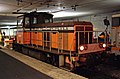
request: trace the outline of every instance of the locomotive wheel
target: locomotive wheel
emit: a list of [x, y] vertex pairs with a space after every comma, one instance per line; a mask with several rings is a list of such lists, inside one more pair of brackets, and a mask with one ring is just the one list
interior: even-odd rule
[[52, 62], [52, 55], [48, 54], [46, 54], [47, 60], [46, 59], [47, 63], [51, 64]]
[[55, 66], [57, 66], [56, 56], [58, 55], [50, 54], [48, 55], [47, 56], [47, 63], [51, 64]]
[[52, 59], [52, 60], [51, 64], [55, 66], [56, 66], [56, 59], [54, 54], [51, 59]]

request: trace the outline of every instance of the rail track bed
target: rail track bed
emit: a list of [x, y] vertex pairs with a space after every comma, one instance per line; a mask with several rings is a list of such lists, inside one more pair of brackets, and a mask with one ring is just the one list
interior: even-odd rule
[[78, 68], [74, 71], [72, 72], [80, 75], [81, 75], [90, 79], [120, 79], [120, 64], [117, 63], [120, 61], [109, 61], [111, 62], [103, 63], [95, 67], [90, 69], [89, 67], [89, 69], [85, 68]]

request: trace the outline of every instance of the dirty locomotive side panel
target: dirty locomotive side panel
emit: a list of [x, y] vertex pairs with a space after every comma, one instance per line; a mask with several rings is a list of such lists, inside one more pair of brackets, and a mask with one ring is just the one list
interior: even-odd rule
[[[13, 49], [20, 52], [31, 56], [41, 60], [59, 67], [65, 67], [70, 69], [74, 69], [75, 67], [86, 66], [92, 66], [98, 63], [99, 63], [100, 60], [102, 60], [102, 53], [106, 53], [105, 52], [106, 45], [105, 42], [99, 42], [98, 37], [95, 41], [94, 34], [98, 33], [99, 32], [94, 33], [92, 23], [88, 22], [63, 22], [53, 23], [52, 16], [51, 14], [42, 12], [38, 13], [37, 12], [33, 12], [28, 14], [23, 15], [23, 24], [22, 31], [19, 31], [19, 28], [16, 35], [16, 39], [13, 46], [14, 46]], [[43, 16], [44, 14], [44, 18]], [[42, 20], [41, 18], [42, 16]]]

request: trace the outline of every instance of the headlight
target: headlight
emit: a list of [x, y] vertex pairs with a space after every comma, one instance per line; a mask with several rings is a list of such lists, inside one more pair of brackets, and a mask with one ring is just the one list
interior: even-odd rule
[[106, 48], [106, 44], [99, 44], [99, 47], [102, 48]]
[[84, 50], [84, 46], [80, 46], [80, 51], [83, 51]]
[[105, 44], [102, 45], [104, 49], [106, 46], [106, 44]]

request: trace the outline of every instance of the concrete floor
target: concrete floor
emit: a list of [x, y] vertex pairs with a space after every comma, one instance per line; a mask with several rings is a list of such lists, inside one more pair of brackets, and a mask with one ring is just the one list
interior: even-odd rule
[[0, 79], [54, 79], [50, 77], [34, 69], [27, 65], [26, 65], [23, 63], [15, 59], [4, 53], [0, 51]]
[[26, 55], [20, 53], [13, 50], [7, 48], [0, 45], [0, 63], [1, 61], [0, 66], [0, 79], [89, 79], [82, 76], [75, 74], [59, 68], [43, 62], [41, 61]]

